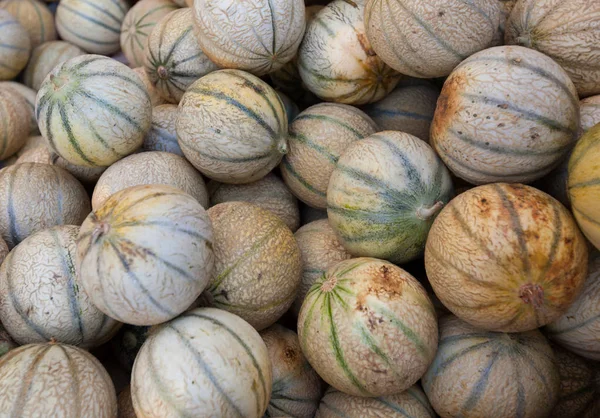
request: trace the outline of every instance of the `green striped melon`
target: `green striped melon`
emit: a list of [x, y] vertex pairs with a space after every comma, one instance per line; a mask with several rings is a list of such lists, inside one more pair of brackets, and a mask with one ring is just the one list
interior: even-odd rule
[[117, 416], [117, 401], [114, 386], [107, 371], [93, 355], [84, 350], [73, 346], [51, 342], [43, 344], [29, 344], [17, 348], [0, 358], [0, 391], [3, 395], [0, 399], [0, 409], [8, 417], [72, 417], [113, 418]]
[[500, 23], [500, 9], [498, 0], [479, 0], [473, 1], [451, 0], [431, 0], [427, 2], [412, 0], [391, 3], [383, 0], [366, 0], [364, 19], [366, 34], [373, 49], [387, 65], [404, 74], [421, 78], [431, 78], [447, 76], [459, 63], [473, 54], [488, 47], [495, 36]]
[[216, 259], [211, 281], [203, 295], [204, 304], [226, 310], [240, 316], [259, 331], [275, 323], [289, 308], [295, 299], [300, 282], [302, 268], [300, 251], [293, 234], [280, 218], [270, 212], [250, 203], [244, 202], [227, 202], [211, 207], [208, 211], [214, 231], [214, 240], [213, 247]]
[[423, 141], [411, 135], [395, 131], [384, 131], [352, 144], [341, 157], [330, 179], [327, 194], [327, 201], [329, 221], [345, 248], [355, 256], [365, 256], [386, 259], [396, 264], [401, 264], [422, 256], [429, 230], [436, 216], [453, 195], [452, 181], [449, 172], [430, 147]]
[[211, 179], [226, 183], [250, 183], [263, 177], [276, 166], [287, 151], [287, 118], [283, 104], [274, 90], [267, 84], [253, 75], [237, 70], [218, 70], [203, 77], [190, 86], [180, 102], [176, 128], [178, 141], [185, 156], [198, 170]]
[[174, 187], [162, 185], [143, 185], [128, 188], [112, 195], [101, 208], [90, 214], [83, 223], [77, 242], [77, 266], [83, 287], [99, 309], [114, 319], [134, 325], [153, 325], [167, 321], [181, 314], [201, 293], [209, 282], [214, 262], [212, 229], [207, 213], [195, 198]]
[[313, 370], [304, 356], [296, 333], [278, 324], [275, 324], [260, 333], [267, 348], [272, 365], [273, 382], [270, 402], [264, 417], [272, 417], [285, 416], [301, 418], [313, 418], [322, 395], [322, 382], [317, 373]]
[[4, 86], [0, 88], [0, 160], [4, 160], [13, 155], [24, 145], [27, 140], [30, 129], [30, 115], [28, 106], [24, 97], [12, 88]]
[[587, 131], [600, 122], [600, 95], [589, 97], [580, 101], [580, 107], [581, 127], [583, 131]]
[[327, 208], [326, 193], [330, 178], [340, 156], [352, 143], [373, 134], [378, 130], [376, 124], [363, 111], [348, 105], [329, 103], [320, 103], [305, 110], [293, 121], [289, 128], [288, 146], [289, 150], [281, 164], [281, 169], [283, 178], [290, 190], [301, 200], [311, 206], [318, 208]]
[[[516, 46], [502, 46], [488, 49], [473, 55], [461, 63], [452, 73], [445, 83], [438, 102], [431, 130], [431, 144], [454, 174], [474, 184], [497, 182], [529, 182], [541, 178], [557, 166], [579, 136], [579, 103], [575, 87], [564, 70], [553, 60], [534, 50]], [[536, 87], [533, 95], [532, 86]]]
[[197, 417], [204, 416], [261, 418], [266, 410], [270, 399], [273, 380], [268, 351], [259, 334], [247, 323], [235, 315], [218, 309], [200, 308], [191, 311], [164, 325], [145, 342], [135, 362], [131, 386], [134, 409], [138, 417], [151, 418], [177, 417], [182, 416]]
[[11, 336], [19, 344], [25, 344], [47, 342], [53, 339], [59, 342], [86, 348], [96, 347], [110, 340], [116, 333], [121, 324], [105, 315], [95, 307], [82, 287], [75, 268], [76, 239], [79, 232], [79, 226], [67, 225], [43, 230], [31, 235], [13, 249], [0, 269], [0, 291], [4, 296], [0, 302], [0, 319]]
[[4, 87], [12, 89], [22, 96], [25, 100], [27, 105], [29, 117], [29, 135], [34, 136], [39, 135], [38, 125], [35, 113], [36, 92], [30, 88], [20, 83], [11, 81], [0, 82], [0, 89], [4, 88]]
[[139, 67], [132, 70], [138, 75], [147, 91], [149, 95], [151, 102], [152, 106], [154, 107], [168, 103], [159, 93], [155, 86], [151, 82], [144, 68], [145, 67]]
[[323, 100], [356, 105], [371, 103], [380, 100], [393, 90], [403, 76], [385, 64], [372, 48], [367, 38], [363, 19], [365, 8], [364, 0], [355, 3], [342, 0], [335, 0], [320, 10], [307, 27], [306, 32], [298, 53], [298, 63], [300, 76], [308, 89]]
[[438, 340], [437, 320], [434, 308], [426, 292], [417, 280], [407, 272], [388, 262], [371, 258], [358, 258], [343, 261], [331, 268], [317, 280], [307, 295], [298, 318], [298, 330], [302, 351], [312, 366], [329, 385], [349, 395], [375, 397], [397, 394], [409, 388], [419, 380], [435, 356]]
[[276, 90], [276, 94], [277, 93], [284, 106], [288, 120], [288, 124], [291, 124], [293, 120], [297, 117], [300, 112], [298, 105], [289, 97], [284, 93], [280, 91]]
[[32, 50], [42, 43], [57, 39], [57, 34], [53, 15], [45, 4], [37, 0], [3, 0], [0, 4], [0, 8], [4, 9], [14, 16], [25, 29], [29, 36]]
[[23, 78], [23, 83], [36, 91], [39, 90], [45, 78], [55, 67], [72, 58], [86, 54], [83, 50], [76, 46], [64, 41], [50, 41], [42, 44], [33, 50], [31, 58], [24, 73]]
[[3, 326], [0, 323], [0, 357], [4, 356], [7, 353], [18, 346], [12, 339]]
[[195, 33], [201, 48], [211, 60], [221, 67], [244, 70], [260, 76], [277, 70], [294, 58], [305, 31], [305, 6], [303, 0], [261, 0], [250, 2], [239, 0], [196, 0], [193, 6], [195, 21]]
[[443, 418], [503, 418], [510, 417], [533, 418], [544, 418], [548, 416], [557, 400], [559, 391], [560, 380], [553, 352], [545, 337], [537, 330], [514, 334], [489, 332], [474, 327], [452, 315], [440, 318], [440, 337], [439, 346], [435, 359], [423, 377], [422, 382], [425, 392], [436, 412]]
[[193, 11], [189, 8], [184, 8], [170, 13], [154, 26], [147, 39], [147, 47], [144, 51], [144, 57], [143, 64], [150, 81], [155, 87], [160, 95], [169, 103], [179, 103], [186, 90], [198, 79], [220, 67], [211, 61], [200, 48], [193, 32]]
[[150, 127], [152, 110], [148, 93], [138, 76], [125, 65], [109, 58], [96, 55], [83, 55], [71, 59], [54, 68], [45, 80], [38, 92], [36, 107], [36, 113], [41, 133], [55, 152], [70, 163], [83, 166], [94, 167], [108, 166], [139, 148]]
[[170, 0], [139, 0], [127, 13], [121, 27], [120, 42], [122, 50], [131, 67], [138, 67], [144, 65], [144, 50], [147, 43], [147, 39], [155, 25], [159, 24], [160, 20], [178, 7]]
[[136, 357], [143, 344], [151, 333], [155, 331], [161, 325], [153, 326], [133, 326], [135, 325], [124, 324], [119, 330], [115, 337], [111, 339], [110, 344], [111, 350], [113, 355], [117, 360], [121, 367], [128, 372], [131, 372]]
[[118, 407], [118, 418], [138, 418], [133, 407], [131, 392], [131, 388], [129, 384], [127, 387], [120, 392], [117, 399]]
[[535, 49], [551, 58], [565, 70], [575, 85], [580, 96], [584, 97], [600, 93], [600, 53], [597, 49], [597, 44], [600, 37], [600, 28], [597, 23], [600, 18], [600, 2], [593, 0], [558, 1], [554, 0], [520, 0], [514, 7], [506, 26], [505, 40], [507, 44], [516, 44]]
[[172, 153], [184, 157], [177, 140], [176, 127], [176, 122], [178, 114], [178, 105], [165, 104], [154, 107], [152, 113], [152, 122], [151, 127], [144, 140], [140, 151], [159, 151]]
[[31, 42], [26, 30], [12, 14], [0, 8], [0, 29], [2, 32], [2, 40], [0, 43], [0, 80], [10, 80], [17, 76], [22, 69], [26, 66], [30, 56], [31, 50]]
[[558, 319], [576, 299], [583, 287], [587, 271], [588, 250], [584, 239], [571, 215], [559, 202], [539, 190], [524, 185], [499, 183], [474, 188], [459, 195], [446, 206], [438, 216], [430, 230], [425, 253], [425, 265], [428, 279], [440, 300], [451, 312], [474, 326], [494, 331], [517, 332], [532, 330]]

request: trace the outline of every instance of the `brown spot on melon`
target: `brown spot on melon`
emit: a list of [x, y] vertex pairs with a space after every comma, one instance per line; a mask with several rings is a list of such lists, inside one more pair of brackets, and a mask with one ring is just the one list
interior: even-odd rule
[[459, 93], [465, 89], [466, 79], [464, 73], [455, 73], [448, 78], [444, 85], [441, 93], [438, 99], [437, 105], [432, 124], [432, 136], [434, 137], [442, 135], [448, 126], [452, 124], [453, 119], [456, 113], [460, 110], [461, 102]]
[[519, 296], [525, 304], [530, 304], [536, 309], [542, 308], [544, 301], [544, 292], [542, 287], [537, 284], [529, 283], [520, 287], [519, 292]]

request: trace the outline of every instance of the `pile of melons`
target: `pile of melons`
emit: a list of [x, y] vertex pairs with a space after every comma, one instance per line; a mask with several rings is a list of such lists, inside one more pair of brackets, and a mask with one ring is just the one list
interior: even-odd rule
[[101, 0], [0, 0], [0, 417], [97, 418], [259, 417], [332, 418], [600, 418], [600, 0]]

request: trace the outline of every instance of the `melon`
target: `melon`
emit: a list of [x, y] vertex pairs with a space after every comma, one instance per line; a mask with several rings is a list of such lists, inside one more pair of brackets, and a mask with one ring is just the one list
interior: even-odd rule
[[335, 0], [320, 10], [306, 28], [306, 32], [298, 53], [298, 63], [300, 76], [308, 89], [323, 100], [356, 105], [365, 104], [378, 101], [391, 92], [403, 76], [391, 68], [376, 54], [367, 38], [363, 19], [365, 8], [364, 0], [356, 2], [348, 2], [344, 0]]
[[93, 211], [101, 208], [110, 196], [126, 188], [139, 185], [161, 184], [171, 186], [181, 190], [195, 198], [204, 208], [208, 208], [208, 193], [203, 178], [186, 159], [177, 155], [164, 152], [153, 151], [130, 155], [114, 164], [103, 173], [95, 186], [91, 201]]
[[7, 353], [18, 346], [12, 339], [8, 333], [2, 325], [0, 323], [0, 357], [4, 356]]
[[327, 208], [326, 192], [330, 177], [341, 154], [354, 142], [375, 133], [378, 129], [373, 120], [360, 110], [352, 106], [332, 103], [321, 103], [308, 108], [299, 115], [289, 127], [289, 136], [288, 141], [289, 151], [282, 161], [281, 168], [283, 178], [290, 190], [302, 201], [314, 207], [321, 208]]
[[534, 50], [516, 46], [505, 46], [491, 48], [473, 55], [461, 63], [446, 80], [438, 102], [431, 130], [431, 144], [454, 174], [474, 184], [501, 182], [525, 183], [541, 178], [555, 168], [579, 137], [579, 103], [575, 87], [564, 70], [553, 60]]
[[236, 185], [221, 183], [214, 181], [209, 182], [208, 187], [210, 198], [211, 206], [230, 201], [239, 201], [252, 203], [261, 208], [269, 211], [279, 217], [293, 233], [300, 227], [300, 214], [297, 200], [285, 185], [283, 180], [271, 173], [256, 182], [240, 185]]
[[114, 386], [108, 373], [97, 359], [86, 351], [73, 346], [51, 342], [43, 344], [29, 344], [17, 348], [0, 358], [0, 391], [3, 395], [0, 399], [0, 410], [10, 417], [72, 417], [113, 418], [117, 416], [117, 401]]
[[121, 26], [130, 7], [125, 0], [96, 0], [92, 3], [86, 0], [61, 0], [56, 11], [56, 27], [61, 38], [79, 47], [88, 53], [108, 55], [115, 53], [120, 49], [120, 42]]
[[214, 230], [214, 237], [215, 268], [209, 285], [203, 295], [204, 304], [226, 310], [240, 316], [259, 331], [275, 323], [289, 308], [295, 299], [299, 287], [302, 269], [300, 251], [293, 234], [280, 218], [270, 212], [250, 203], [244, 202], [227, 202], [211, 207], [208, 211]]
[[386, 261], [369, 258], [358, 258], [339, 262], [317, 280], [307, 295], [298, 318], [298, 332], [302, 350], [311, 365], [328, 384], [340, 391], [353, 396], [374, 397], [393, 395], [405, 391], [418, 381], [435, 356], [438, 340], [437, 320], [434, 308], [426, 292], [417, 280], [404, 270]]
[[9, 253], [9, 249], [8, 246], [5, 241], [1, 238], [0, 239], [0, 264], [2, 264]]
[[14, 16], [28, 33], [31, 42], [30, 44], [32, 49], [43, 43], [57, 39], [57, 34], [53, 15], [45, 4], [37, 0], [3, 0], [0, 4], [0, 8], [4, 9]]
[[500, 9], [498, 0], [475, 0], [471, 1], [451, 0], [430, 0], [426, 2], [415, 0], [391, 3], [384, 0], [366, 0], [364, 19], [367, 37], [375, 53], [388, 65], [403, 74], [421, 78], [431, 78], [447, 76], [459, 63], [473, 54], [488, 47], [495, 36], [500, 23]]
[[272, 393], [265, 417], [287, 416], [301, 418], [313, 418], [322, 395], [322, 386], [321, 379], [311, 367], [302, 352], [298, 338], [296, 333], [278, 324], [274, 325], [259, 333], [266, 345], [272, 365], [272, 372], [273, 378]]
[[446, 206], [438, 216], [430, 230], [425, 252], [425, 265], [428, 279], [441, 302], [453, 313], [474, 326], [492, 331], [511, 332], [529, 331], [547, 324], [559, 318], [575, 300], [581, 291], [586, 277], [588, 254], [586, 243], [570, 213], [555, 199], [534, 188], [518, 184], [497, 183], [474, 188], [459, 195]]
[[169, 103], [179, 103], [185, 92], [196, 80], [213, 71], [220, 68], [210, 60], [200, 48], [193, 32], [193, 11], [189, 8], [184, 8], [170, 13], [155, 26], [148, 37], [147, 48], [144, 52], [144, 67], [149, 79], [161, 96]]
[[35, 113], [36, 92], [30, 88], [20, 83], [9, 81], [0, 82], [0, 89], [4, 88], [4, 87], [12, 89], [22, 96], [25, 100], [27, 105], [29, 118], [29, 135], [38, 135], [39, 133], [38, 125]]
[[283, 104], [274, 90], [267, 84], [251, 74], [237, 70], [219, 70], [205, 76], [193, 83], [184, 95], [180, 103], [176, 127], [179, 144], [185, 156], [198, 170], [211, 179], [226, 183], [250, 183], [263, 177], [276, 166], [287, 151], [287, 118]]
[[134, 408], [138, 417], [151, 418], [206, 416], [261, 418], [267, 409], [273, 381], [269, 353], [259, 334], [247, 323], [235, 315], [218, 309], [202, 308], [193, 310], [166, 324], [148, 338], [136, 359], [133, 371], [131, 387]]
[[0, 80], [10, 80], [17, 76], [21, 70], [25, 67], [29, 59], [31, 51], [31, 42], [25, 28], [19, 22], [16, 18], [7, 11], [0, 9], [0, 27], [2, 27], [2, 42], [0, 45]]
[[120, 43], [123, 52], [131, 67], [138, 67], [143, 65], [144, 61], [144, 50], [146, 46], [148, 37], [155, 25], [160, 22], [163, 17], [167, 15], [178, 7], [171, 0], [141, 0], [134, 5], [127, 13], [121, 26]]
[[76, 239], [79, 232], [79, 226], [67, 225], [43, 230], [31, 235], [13, 249], [0, 269], [0, 293], [5, 296], [0, 299], [0, 319], [11, 336], [19, 344], [25, 344], [47, 342], [53, 339], [58, 342], [89, 348], [101, 345], [114, 336], [121, 324], [108, 317], [95, 307], [83, 289], [75, 268]]
[[46, 142], [42, 135], [36, 135], [34, 136], [29, 136], [26, 141], [24, 146], [23, 145], [15, 155], [19, 157], [25, 153], [26, 152], [33, 149], [39, 148], [41, 146], [46, 146]]
[[183, 157], [183, 153], [180, 148], [177, 140], [176, 127], [176, 122], [178, 113], [178, 109], [177, 105], [167, 104], [154, 107], [152, 113], [152, 122], [151, 127], [145, 138], [140, 151], [159, 151], [172, 153]]
[[422, 256], [429, 230], [436, 216], [453, 195], [452, 181], [448, 171], [429, 145], [415, 136], [396, 131], [385, 131], [370, 136], [349, 146], [340, 159], [330, 179], [327, 194], [328, 215], [330, 223], [346, 249], [354, 256], [365, 256], [386, 259], [398, 265]]
[[133, 405], [131, 394], [131, 388], [129, 384], [127, 387], [120, 392], [117, 399], [118, 407], [118, 413], [117, 418], [137, 418]]
[[40, 45], [32, 51], [31, 58], [25, 70], [23, 77], [24, 84], [38, 92], [47, 75], [57, 66], [70, 59], [85, 54], [83, 50], [76, 46], [64, 41], [51, 41]]
[[4, 160], [13, 155], [26, 143], [30, 129], [30, 115], [28, 106], [24, 97], [12, 88], [0, 87], [0, 160]]
[[44, 81], [37, 95], [36, 113], [41, 133], [55, 152], [70, 163], [83, 166], [96, 167], [108, 166], [139, 148], [150, 127], [152, 111], [150, 97], [140, 78], [127, 66], [109, 58], [96, 55], [83, 55], [71, 59], [55, 67]]
[[587, 131], [599, 123], [600, 123], [600, 95], [589, 97], [580, 101], [580, 106], [581, 128], [583, 131]]
[[537, 330], [514, 334], [490, 332], [474, 327], [452, 315], [439, 318], [440, 336], [439, 346], [435, 359], [423, 377], [422, 382], [425, 391], [435, 411], [443, 418], [502, 418], [511, 417], [534, 418], [544, 418], [548, 416], [558, 398], [560, 379], [553, 352], [546, 338]]
[[249, 2], [241, 0], [196, 0], [192, 8], [194, 11], [196, 36], [201, 48], [212, 61], [224, 68], [233, 68], [247, 71], [259, 76], [278, 70], [295, 56], [305, 31], [305, 6], [303, 0], [260, 0]]
[[32, 163], [22, 163], [5, 168], [0, 173], [0, 234], [11, 249], [29, 236], [44, 229], [61, 225], [80, 225], [91, 210], [89, 198], [83, 186], [72, 175], [62, 168], [46, 164]]
[[600, 39], [600, 28], [597, 23], [600, 18], [600, 3], [595, 0], [558, 1], [554, 0], [521, 0], [515, 5], [506, 26], [505, 40], [507, 44], [515, 44], [535, 49], [550, 57], [564, 68], [575, 85], [580, 96], [584, 97], [600, 93], [600, 51], [595, 47]]
[[157, 90], [150, 80], [144, 68], [145, 67], [139, 67], [132, 70], [138, 75], [141, 80], [148, 93], [153, 107], [165, 104], [168, 102], [164, 99], [162, 97]]

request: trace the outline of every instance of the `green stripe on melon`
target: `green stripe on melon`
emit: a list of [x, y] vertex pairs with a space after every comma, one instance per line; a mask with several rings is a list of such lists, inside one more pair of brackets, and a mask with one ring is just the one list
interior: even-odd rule
[[0, 9], [0, 31], [2, 31], [2, 39], [0, 42], [0, 80], [10, 80], [17, 76], [21, 70], [25, 67], [29, 59], [31, 48], [31, 42], [25, 28], [7, 11]]
[[28, 33], [31, 43], [32, 49], [43, 43], [57, 39], [57, 34], [55, 26], [54, 16], [50, 11], [47, 5], [37, 0], [5, 0], [0, 3], [0, 9], [5, 9], [15, 17]]

